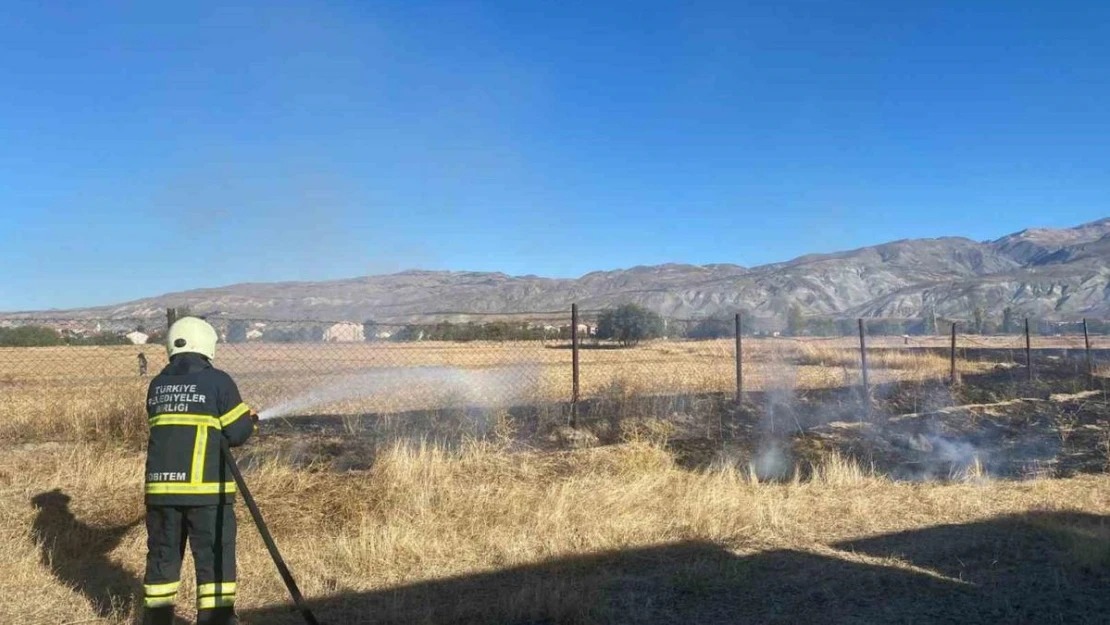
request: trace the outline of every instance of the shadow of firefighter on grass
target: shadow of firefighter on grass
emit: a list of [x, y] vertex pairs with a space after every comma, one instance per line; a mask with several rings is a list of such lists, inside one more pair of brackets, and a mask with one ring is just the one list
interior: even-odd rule
[[71, 497], [56, 489], [35, 495], [31, 501], [36, 511], [32, 527], [34, 540], [40, 545], [42, 561], [60, 581], [83, 594], [90, 602], [96, 614], [103, 618], [125, 614], [131, 610], [137, 596], [141, 596], [142, 589], [139, 580], [123, 567], [111, 561], [108, 556], [119, 544], [126, 534], [142, 522], [138, 520], [127, 525], [103, 528], [91, 526], [77, 519], [69, 508]]

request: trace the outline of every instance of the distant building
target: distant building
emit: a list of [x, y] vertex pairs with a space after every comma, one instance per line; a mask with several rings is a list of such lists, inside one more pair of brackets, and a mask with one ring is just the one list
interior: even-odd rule
[[149, 335], [139, 331], [135, 331], [125, 335], [130, 342], [135, 345], [140, 345], [147, 344], [149, 339]]
[[363, 324], [350, 322], [341, 322], [333, 325], [326, 329], [323, 337], [325, 342], [363, 342], [365, 339]]

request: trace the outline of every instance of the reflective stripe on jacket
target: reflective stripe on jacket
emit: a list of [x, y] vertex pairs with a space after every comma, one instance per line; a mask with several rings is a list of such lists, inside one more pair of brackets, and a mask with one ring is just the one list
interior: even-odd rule
[[232, 447], [242, 445], [253, 432], [253, 423], [249, 416], [251, 410], [241, 399], [236, 385], [228, 374], [213, 367], [207, 359], [197, 354], [186, 353], [174, 356], [168, 366], [150, 382], [147, 398], [147, 408], [150, 430], [147, 453], [145, 489], [147, 504], [171, 506], [212, 505], [233, 500], [236, 487], [222, 457], [220, 436], [226, 438]]

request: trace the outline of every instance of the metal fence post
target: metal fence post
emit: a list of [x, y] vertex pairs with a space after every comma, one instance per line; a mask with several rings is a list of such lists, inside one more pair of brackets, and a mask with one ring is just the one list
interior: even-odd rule
[[177, 318], [177, 312], [176, 308], [166, 308], [167, 330], [176, 322]]
[[1085, 345], [1087, 372], [1088, 378], [1092, 380], [1094, 379], [1094, 373], [1093, 360], [1087, 319], [1083, 318], [1083, 329]]
[[1025, 330], [1027, 375], [1029, 380], [1032, 381], [1034, 377], [1031, 344], [1031, 335], [1029, 318], [1025, 318]]
[[572, 387], [571, 410], [571, 428], [578, 428], [578, 413], [580, 372], [579, 361], [579, 344], [578, 327], [579, 323], [578, 312], [578, 307], [575, 302], [571, 308], [571, 329], [572, 351]]
[[870, 404], [871, 394], [869, 380], [865, 326], [864, 320], [861, 318], [858, 320], [861, 352], [861, 364], [864, 399], [866, 410], [866, 414], [870, 417]]
[[742, 330], [742, 316], [740, 312], [735, 315], [735, 355], [736, 377], [736, 401], [739, 405], [742, 401], [744, 389], [743, 368], [743, 353]]
[[953, 322], [951, 328], [951, 339], [950, 362], [950, 382], [953, 386], [957, 384], [957, 367], [956, 363], [957, 349], [957, 322]]

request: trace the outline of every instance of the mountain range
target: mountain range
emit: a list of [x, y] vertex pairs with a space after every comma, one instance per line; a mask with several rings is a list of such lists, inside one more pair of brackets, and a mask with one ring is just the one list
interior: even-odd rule
[[438, 319], [460, 320], [474, 314], [495, 316], [513, 313], [567, 310], [573, 301], [586, 311], [637, 302], [665, 316], [689, 318], [744, 311], [757, 318], [782, 318], [794, 304], [810, 316], [911, 318], [933, 315], [965, 319], [976, 307], [995, 317], [1007, 306], [1019, 314], [1054, 320], [1110, 316], [1110, 222], [1109, 218], [1068, 229], [1029, 229], [990, 242], [951, 237], [899, 241], [837, 253], [808, 255], [785, 262], [749, 268], [727, 264], [704, 265], [669, 264], [590, 273], [574, 280], [475, 272], [414, 271], [333, 281], [241, 284], [167, 294], [116, 305], [72, 310], [6, 314], [0, 318], [129, 319], [161, 318], [167, 307], [188, 306], [194, 313], [248, 319], [405, 322]]

